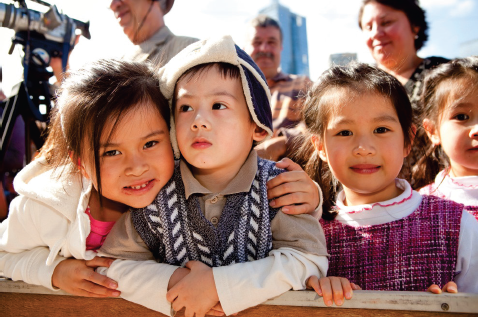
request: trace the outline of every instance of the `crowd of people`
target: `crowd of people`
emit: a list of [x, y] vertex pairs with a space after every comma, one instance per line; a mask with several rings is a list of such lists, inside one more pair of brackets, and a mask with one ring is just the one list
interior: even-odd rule
[[101, 59], [63, 76], [46, 141], [36, 158], [19, 172], [13, 183], [19, 196], [12, 201], [8, 217], [0, 225], [0, 269], [6, 277], [82, 296], [118, 296], [168, 315], [185, 308], [185, 316], [230, 315], [261, 303], [288, 290], [314, 289], [328, 305], [341, 305], [357, 290], [380, 290], [478, 293], [478, 56], [451, 60], [437, 57], [421, 58], [416, 53], [427, 41], [427, 24], [418, 0], [363, 0], [358, 21], [376, 65], [357, 63], [331, 67], [316, 80], [281, 72], [282, 31], [278, 22], [262, 14], [251, 21], [247, 31], [248, 42], [241, 49], [228, 35], [201, 40], [176, 36], [165, 26], [163, 17], [173, 7], [174, 0], [112, 0], [110, 6], [128, 38], [135, 44], [134, 51], [119, 59]]

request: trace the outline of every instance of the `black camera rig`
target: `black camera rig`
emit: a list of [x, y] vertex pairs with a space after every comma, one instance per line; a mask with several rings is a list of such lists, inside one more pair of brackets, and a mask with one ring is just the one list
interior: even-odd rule
[[[0, 26], [16, 31], [9, 53], [13, 52], [14, 47], [18, 44], [22, 46], [24, 51], [23, 66], [23, 81], [14, 88], [15, 94], [5, 103], [0, 123], [0, 162], [3, 162], [16, 118], [21, 115], [25, 122], [25, 134], [26, 158], [27, 164], [31, 157], [30, 142], [34, 142], [38, 149], [43, 145], [43, 139], [35, 121], [48, 122], [52, 97], [50, 91], [49, 80], [54, 74], [47, 70], [52, 57], [61, 57], [63, 70], [65, 72], [69, 53], [74, 48], [76, 37], [76, 29], [80, 30], [82, 35], [90, 40], [89, 22], [82, 22], [71, 18], [64, 14], [60, 14], [55, 6], [41, 0], [31, 0], [38, 3], [50, 7], [46, 13], [35, 11], [28, 8], [25, 0], [15, 0], [18, 4], [18, 8], [12, 4], [0, 3]], [[42, 114], [40, 110], [41, 104], [45, 107], [46, 113]]]

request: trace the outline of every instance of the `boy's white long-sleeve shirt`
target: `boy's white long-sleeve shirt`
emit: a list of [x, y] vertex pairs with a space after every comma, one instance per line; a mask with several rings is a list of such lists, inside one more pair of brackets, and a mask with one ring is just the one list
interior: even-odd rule
[[53, 290], [51, 279], [54, 270], [57, 264], [68, 257], [74, 257], [78, 259], [92, 259], [96, 254], [92, 251], [86, 251], [86, 239], [90, 232], [90, 223], [89, 218], [85, 211], [87, 207], [92, 186], [91, 182], [77, 175], [72, 176], [65, 172], [59, 177], [53, 170], [47, 168], [47, 163], [40, 157], [27, 165], [17, 176], [14, 181], [15, 190], [20, 194], [10, 204], [9, 216], [0, 225], [0, 269], [6, 277], [46, 287]]
[[[326, 275], [328, 264], [327, 257], [322, 254], [310, 254], [286, 246], [271, 250], [268, 257], [260, 260], [212, 268], [216, 287], [222, 307], [226, 315], [238, 312], [261, 303], [271, 298], [279, 295], [291, 289], [296, 290], [304, 289], [307, 278], [313, 275], [321, 277]], [[98, 271], [117, 281], [121, 296], [126, 299], [167, 315], [170, 313], [171, 305], [166, 299], [167, 287], [171, 276], [178, 267], [163, 263], [157, 263], [152, 254], [132, 226], [130, 211], [116, 223], [105, 242], [105, 248], [100, 249], [98, 254], [102, 256], [115, 256], [121, 258], [113, 262], [109, 269], [103, 268]], [[113, 249], [108, 246], [110, 241], [114, 245], [114, 249], [125, 251], [120, 254], [113, 254], [105, 251]], [[309, 215], [289, 216], [282, 213], [281, 217], [313, 218]], [[298, 236], [303, 236], [303, 232], [297, 230]], [[317, 236], [324, 233], [318, 229]], [[130, 260], [139, 259], [143, 261]]]

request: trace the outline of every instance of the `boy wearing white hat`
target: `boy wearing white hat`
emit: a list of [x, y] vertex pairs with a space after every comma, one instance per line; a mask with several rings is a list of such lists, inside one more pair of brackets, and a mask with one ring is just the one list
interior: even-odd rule
[[117, 280], [123, 297], [166, 314], [186, 307], [186, 316], [203, 316], [210, 310], [222, 310], [227, 315], [246, 309], [291, 289], [304, 289], [310, 275], [325, 276], [328, 265], [324, 234], [317, 220], [310, 215], [289, 216], [268, 205], [266, 182], [284, 171], [275, 167], [275, 163], [257, 157], [253, 147], [272, 135], [272, 117], [269, 103], [270, 95], [264, 76], [252, 59], [233, 42], [230, 36], [196, 42], [184, 49], [160, 70], [161, 90], [171, 105], [171, 139], [176, 158], [180, 160], [171, 179], [150, 206], [131, 212], [112, 230], [101, 251], [102, 255], [137, 260], [154, 259], [162, 264], [138, 279], [128, 275], [128, 261], [115, 261], [108, 270], [108, 277]]

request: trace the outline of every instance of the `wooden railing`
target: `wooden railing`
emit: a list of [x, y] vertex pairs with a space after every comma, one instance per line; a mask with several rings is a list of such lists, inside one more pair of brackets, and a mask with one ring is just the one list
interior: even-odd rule
[[[434, 316], [448, 314], [455, 316], [465, 316], [478, 315], [478, 294], [468, 294], [464, 293], [436, 295], [424, 292], [405, 292], [355, 291], [352, 299], [346, 301], [342, 307], [326, 307], [322, 299], [313, 291], [290, 291], [255, 307], [248, 309], [238, 314], [239, 317], [274, 316], [278, 317], [319, 316], [338, 316], [342, 317], [355, 316]], [[0, 279], [0, 317], [15, 316], [93, 316], [97, 317], [104, 316], [124, 317], [129, 316], [165, 316], [141, 306], [119, 298], [109, 298], [101, 299], [72, 296], [62, 291], [55, 292], [40, 286]], [[176, 316], [183, 316], [181, 311]]]

